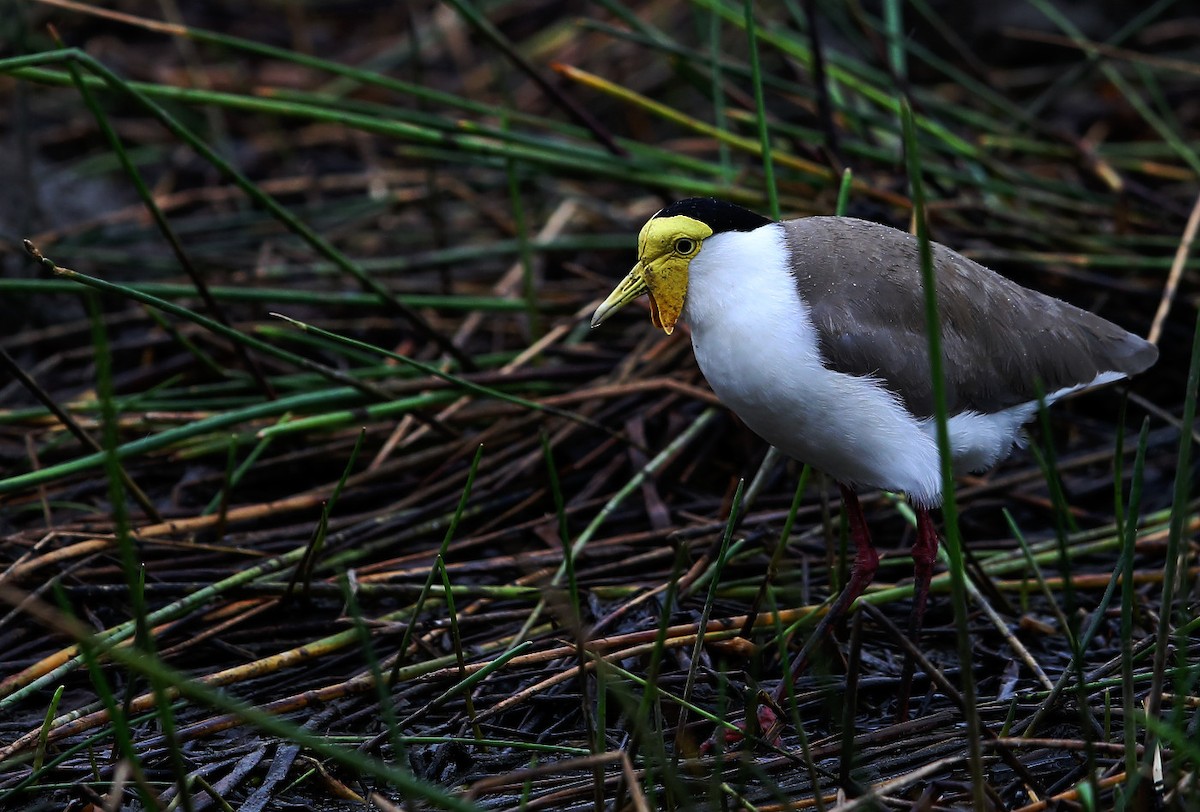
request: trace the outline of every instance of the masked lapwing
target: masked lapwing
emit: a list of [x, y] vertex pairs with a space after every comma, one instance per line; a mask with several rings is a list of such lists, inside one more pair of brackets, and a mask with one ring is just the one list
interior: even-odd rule
[[[640, 295], [649, 295], [652, 323], [670, 335], [679, 319], [689, 325], [697, 364], [716, 395], [757, 435], [793, 458], [823, 471], [839, 483], [856, 555], [849, 581], [792, 665], [793, 676], [804, 667], [808, 654], [871, 581], [879, 562], [855, 491], [876, 488], [905, 493], [918, 518], [912, 629], [919, 630], [939, 541], [929, 510], [939, 506], [943, 496], [918, 239], [909, 233], [850, 217], [818, 216], [775, 222], [735, 204], [706, 197], [676, 201], [654, 215], [639, 232], [637, 264], [593, 314], [593, 328]], [[1094, 314], [1019, 285], [939, 243], [931, 244], [942, 337], [944, 390], [955, 473], [985, 472], [1021, 443], [1021, 427], [1036, 414], [1040, 391], [1047, 405], [1068, 394], [1135, 375], [1153, 365], [1158, 355], [1156, 346]]]

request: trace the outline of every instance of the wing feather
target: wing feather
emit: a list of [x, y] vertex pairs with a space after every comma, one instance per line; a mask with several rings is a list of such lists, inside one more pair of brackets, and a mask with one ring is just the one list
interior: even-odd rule
[[[1087, 384], [1105, 372], [1131, 376], [1151, 366], [1157, 358], [1157, 347], [1102, 318], [1047, 295], [1022, 287], [937, 242], [932, 245], [943, 334], [944, 372], [950, 414], [966, 411], [991, 412], [1037, 399], [1038, 383], [1046, 393]], [[933, 409], [918, 247], [916, 237], [886, 226], [852, 218], [810, 217], [784, 223], [793, 258], [793, 271], [800, 294], [809, 305], [827, 367], [839, 372], [877, 377], [917, 416], [931, 416]]]

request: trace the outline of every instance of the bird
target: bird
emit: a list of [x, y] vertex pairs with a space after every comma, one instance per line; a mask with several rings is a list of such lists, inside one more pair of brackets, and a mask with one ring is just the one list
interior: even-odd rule
[[[638, 237], [636, 265], [595, 311], [590, 326], [597, 327], [630, 302], [647, 294], [653, 325], [670, 335], [680, 320], [689, 326], [696, 363], [716, 396], [762, 439], [796, 460], [826, 472], [839, 486], [855, 552], [850, 578], [789, 668], [796, 680], [812, 652], [872, 581], [879, 562], [857, 494], [867, 488], [904, 493], [918, 519], [914, 558], [914, 602], [909, 627], [914, 636], [920, 631], [939, 542], [931, 511], [943, 503], [942, 479], [918, 237], [882, 224], [844, 216], [813, 216], [775, 221], [737, 204], [713, 198], [688, 198], [669, 204], [647, 220]], [[955, 475], [985, 472], [1024, 442], [1022, 426], [1036, 415], [1040, 400], [1049, 404], [1069, 394], [1136, 375], [1153, 365], [1159, 352], [1153, 344], [1095, 314], [1016, 283], [938, 242], [930, 242], [941, 337], [947, 426]], [[773, 698], [778, 705], [787, 683], [782, 681]]]

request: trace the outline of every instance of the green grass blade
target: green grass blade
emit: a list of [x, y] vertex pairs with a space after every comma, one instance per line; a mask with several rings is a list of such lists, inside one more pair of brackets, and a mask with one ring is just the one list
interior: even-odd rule
[[984, 792], [980, 721], [978, 716], [975, 684], [972, 672], [973, 652], [967, 618], [967, 597], [965, 565], [958, 525], [954, 488], [953, 460], [947, 422], [948, 414], [943, 372], [941, 329], [931, 247], [925, 219], [924, 198], [918, 140], [911, 110], [906, 102], [901, 109], [908, 169], [919, 248], [926, 314], [926, 324], [942, 480], [942, 509], [945, 526], [945, 548], [950, 564], [949, 569], [960, 665], [965, 720], [967, 728], [968, 761], [972, 777], [974, 809], [981, 812], [988, 807]]

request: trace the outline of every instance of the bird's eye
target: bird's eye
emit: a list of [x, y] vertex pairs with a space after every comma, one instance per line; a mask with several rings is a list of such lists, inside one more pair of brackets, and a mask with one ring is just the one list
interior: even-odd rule
[[680, 238], [675, 243], [675, 249], [677, 253], [684, 255], [692, 253], [696, 247], [696, 243], [694, 240], [687, 238]]

